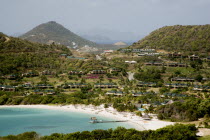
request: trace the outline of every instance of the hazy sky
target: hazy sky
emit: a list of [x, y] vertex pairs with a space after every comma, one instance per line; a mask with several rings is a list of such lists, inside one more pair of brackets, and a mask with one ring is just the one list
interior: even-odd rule
[[0, 0], [0, 31], [9, 35], [13, 35], [15, 33], [23, 33], [42, 23], [50, 21], [56, 21], [72, 31], [77, 33], [86, 34], [91, 32], [92, 35], [107, 31], [108, 32], [128, 33], [128, 39], [130, 32], [138, 38], [142, 35], [146, 35], [157, 28], [168, 25], [178, 25], [176, 24], [185, 25], [210, 24], [210, 0]]

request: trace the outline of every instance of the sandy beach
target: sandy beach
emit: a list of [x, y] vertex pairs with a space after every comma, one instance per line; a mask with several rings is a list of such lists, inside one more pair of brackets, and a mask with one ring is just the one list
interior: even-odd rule
[[127, 120], [129, 124], [130, 125], [134, 126], [132, 127], [138, 130], [155, 130], [159, 128], [166, 127], [164, 126], [175, 124], [172, 122], [167, 122], [158, 120], [154, 115], [152, 119], [153, 120], [143, 120], [143, 118], [135, 115], [134, 113], [124, 112], [119, 112], [115, 110], [115, 109], [111, 107], [107, 108], [104, 108], [103, 105], [99, 106], [87, 105], [67, 105], [63, 106], [59, 105], [8, 105], [4, 106], [0, 106], [0, 108], [4, 107], [8, 107], [33, 108], [38, 108], [47, 109], [60, 110], [74, 112], [78, 112], [91, 114], [94, 118], [95, 113], [96, 114], [99, 116], [101, 116], [115, 119], [116, 120]]

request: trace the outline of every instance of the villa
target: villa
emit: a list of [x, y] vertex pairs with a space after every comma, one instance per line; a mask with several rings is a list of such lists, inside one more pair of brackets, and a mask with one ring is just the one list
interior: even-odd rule
[[192, 55], [187, 57], [192, 61], [199, 60], [200, 58], [200, 57], [196, 55]]
[[94, 86], [94, 88], [118, 88], [118, 85], [113, 83], [96, 83]]
[[137, 86], [142, 87], [156, 87], [157, 85], [157, 83], [149, 82], [139, 82], [137, 85]]
[[0, 85], [0, 90], [3, 91], [9, 91], [14, 92], [16, 90], [14, 86], [6, 85]]
[[166, 87], [175, 88], [186, 88], [190, 86], [189, 84], [175, 83], [168, 83], [164, 84]]
[[84, 74], [83, 71], [71, 71], [67, 74], [72, 75], [83, 75]]
[[105, 94], [108, 95], [122, 96], [124, 95], [127, 94], [121, 91], [115, 91], [111, 90], [113, 91], [109, 91]]
[[81, 88], [86, 87], [89, 85], [85, 83], [68, 83], [61, 86], [61, 87], [65, 89], [70, 88]]
[[104, 70], [92, 70], [91, 73], [94, 74], [106, 74], [106, 71]]
[[51, 85], [45, 84], [39, 84], [35, 86], [36, 88], [43, 89], [50, 89], [55, 88]]
[[176, 78], [171, 78], [171, 81], [186, 82], [194, 82], [196, 80], [194, 78], [180, 77], [174, 77]]

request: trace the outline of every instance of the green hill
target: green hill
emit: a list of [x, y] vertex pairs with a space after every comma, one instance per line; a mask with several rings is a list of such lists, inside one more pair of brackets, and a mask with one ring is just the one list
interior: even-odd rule
[[176, 51], [192, 53], [198, 54], [196, 53], [202, 53], [207, 55], [206, 53], [210, 52], [210, 25], [196, 25], [190, 26], [192, 25], [186, 26], [177, 25], [175, 26], [167, 26], [156, 30], [152, 32], [147, 36], [146, 37], [130, 46], [130, 48], [143, 48], [148, 47], [158, 49], [163, 49], [169, 51]]
[[55, 44], [60, 44], [73, 47], [73, 46], [77, 46], [82, 47], [86, 45], [88, 45], [92, 47], [95, 47], [97, 44], [88, 40], [85, 39], [75, 34], [61, 25], [53, 21], [52, 21], [45, 23], [38, 26], [21, 36], [19, 37], [33, 42], [37, 42], [46, 44], [50, 44], [53, 42], [57, 43]]
[[0, 75], [15, 73], [21, 72], [23, 71], [27, 71], [27, 69], [37, 69], [41, 68], [45, 69], [53, 69], [60, 68], [61, 66], [60, 60], [58, 59], [60, 54], [64, 53], [70, 55], [71, 53], [69, 49], [65, 46], [61, 45], [54, 45], [56, 44], [49, 45], [34, 43], [24, 40], [17, 38], [7, 36], [2, 33], [0, 33], [0, 67]]

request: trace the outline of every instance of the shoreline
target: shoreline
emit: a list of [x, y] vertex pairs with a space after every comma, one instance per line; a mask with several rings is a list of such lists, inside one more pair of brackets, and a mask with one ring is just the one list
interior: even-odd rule
[[103, 105], [98, 106], [88, 105], [82, 105], [78, 104], [76, 105], [64, 105], [66, 106], [58, 105], [1, 105], [0, 108], [14, 107], [17, 108], [34, 108], [58, 110], [66, 111], [71, 112], [85, 113], [87, 114], [96, 115], [109, 118], [112, 118], [116, 120], [128, 120], [125, 123], [129, 124], [133, 128], [140, 131], [147, 130], [155, 130], [166, 126], [176, 124], [172, 122], [161, 121], [156, 118], [154, 118], [150, 120], [143, 120], [143, 118], [138, 116], [131, 112], [119, 112], [115, 110], [115, 109], [111, 107], [107, 108], [104, 108]]

